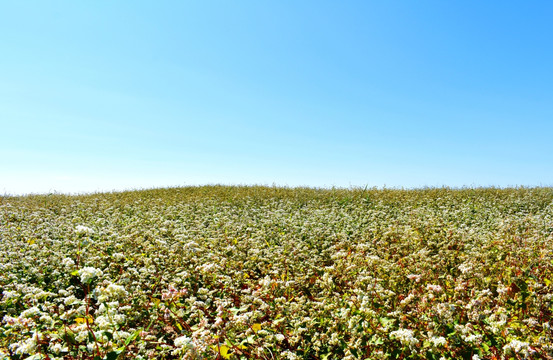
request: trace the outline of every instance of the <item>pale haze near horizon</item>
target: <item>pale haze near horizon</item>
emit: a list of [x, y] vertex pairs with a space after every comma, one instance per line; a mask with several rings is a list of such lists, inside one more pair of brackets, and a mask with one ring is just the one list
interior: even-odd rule
[[553, 185], [553, 69], [553, 48], [549, 45], [553, 34], [553, 2], [539, 1], [530, 3], [458, 1], [388, 2], [357, 1], [201, 2], [107, 2], [33, 1], [0, 3], [0, 126], [0, 194], [48, 193], [53, 192], [75, 193], [203, 184], [256, 184], [317, 187], [546, 186]]

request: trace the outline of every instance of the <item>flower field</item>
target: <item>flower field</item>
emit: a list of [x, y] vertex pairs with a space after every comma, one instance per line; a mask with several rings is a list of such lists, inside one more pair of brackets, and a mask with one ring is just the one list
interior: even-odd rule
[[553, 188], [380, 190], [374, 189], [330, 190], [299, 188], [205, 186], [72, 196], [58, 194], [0, 198], [0, 359], [437, 359], [553, 359]]

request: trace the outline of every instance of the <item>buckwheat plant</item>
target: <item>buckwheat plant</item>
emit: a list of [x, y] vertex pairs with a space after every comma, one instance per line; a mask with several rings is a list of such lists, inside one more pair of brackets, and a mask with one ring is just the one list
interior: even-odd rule
[[370, 189], [328, 189], [206, 186], [69, 196], [55, 194], [0, 198], [0, 359], [88, 359], [92, 360], [145, 359], [553, 359], [553, 188], [420, 189], [416, 190]]

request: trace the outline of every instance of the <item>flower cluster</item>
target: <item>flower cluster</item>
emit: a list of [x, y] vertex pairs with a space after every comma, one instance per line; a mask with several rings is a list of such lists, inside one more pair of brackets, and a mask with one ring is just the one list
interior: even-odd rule
[[93, 267], [84, 267], [78, 271], [78, 275], [80, 276], [80, 280], [83, 284], [87, 283], [91, 280], [100, 276], [104, 274], [103, 273], [102, 270], [97, 269]]

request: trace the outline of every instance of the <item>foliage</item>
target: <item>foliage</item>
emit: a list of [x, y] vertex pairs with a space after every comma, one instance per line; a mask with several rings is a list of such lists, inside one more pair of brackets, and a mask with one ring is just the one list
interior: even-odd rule
[[0, 197], [0, 358], [16, 359], [394, 359], [499, 359], [552, 358], [553, 264], [553, 188], [479, 189], [329, 189], [205, 186], [72, 196], [59, 195]]

